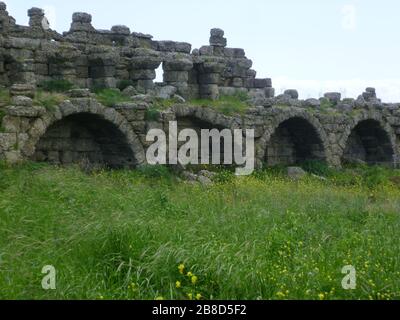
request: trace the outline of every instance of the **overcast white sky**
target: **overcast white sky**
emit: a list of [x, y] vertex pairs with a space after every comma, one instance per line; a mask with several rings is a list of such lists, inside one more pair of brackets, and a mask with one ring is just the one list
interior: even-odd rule
[[248, 57], [254, 61], [254, 67], [258, 72], [258, 77], [272, 77], [274, 86], [279, 93], [288, 88], [297, 88], [303, 98], [316, 97], [327, 91], [339, 91], [348, 97], [356, 97], [369, 85], [377, 88], [379, 97], [388, 102], [400, 101], [400, 43], [399, 39], [400, 21], [398, 14], [400, 7], [400, 0], [332, 0], [328, 1], [316, 0], [204, 0], [200, 1], [180, 0], [153, 0], [149, 1], [123, 0], [72, 0], [66, 1], [56, 0], [6, 0], [10, 14], [16, 18], [19, 24], [27, 24], [27, 10], [34, 6], [44, 8], [53, 28], [60, 32], [68, 30], [73, 12], [82, 11], [93, 14], [93, 25], [99, 29], [108, 29], [117, 24], [127, 25], [134, 31], [152, 34], [158, 40], [189, 41], [195, 48], [208, 43], [210, 29], [215, 26], [224, 29], [230, 47], [241, 47], [245, 49]]

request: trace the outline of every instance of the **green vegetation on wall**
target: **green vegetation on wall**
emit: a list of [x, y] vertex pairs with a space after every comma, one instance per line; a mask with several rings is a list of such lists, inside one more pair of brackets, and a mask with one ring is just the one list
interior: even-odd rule
[[119, 90], [110, 88], [108, 89], [103, 89], [95, 90], [97, 100], [104, 105], [108, 107], [112, 107], [119, 103], [132, 101], [129, 97], [123, 95]]
[[203, 107], [209, 107], [214, 109], [222, 114], [230, 116], [236, 114], [243, 115], [250, 106], [249, 101], [249, 96], [245, 93], [238, 93], [231, 96], [220, 96], [218, 100], [200, 99], [190, 100], [189, 102], [191, 105]]

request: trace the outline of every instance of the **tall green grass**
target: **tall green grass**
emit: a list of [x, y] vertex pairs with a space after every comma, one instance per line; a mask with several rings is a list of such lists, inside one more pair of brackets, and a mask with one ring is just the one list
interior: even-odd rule
[[[16, 167], [0, 166], [0, 299], [188, 299], [192, 298], [213, 299], [400, 299], [400, 189], [388, 179], [376, 180], [373, 188], [363, 180], [356, 184], [343, 183], [332, 176], [326, 182], [310, 176], [296, 183], [271, 170], [250, 177], [222, 179], [213, 186], [206, 188], [181, 182], [164, 169], [159, 168], [136, 171], [100, 171], [87, 175], [75, 168], [60, 168], [37, 164], [26, 164]], [[57, 271], [57, 291], [44, 291], [41, 287], [41, 268], [46, 265], [53, 265]], [[353, 265], [357, 270], [357, 290], [345, 291], [341, 286], [342, 277], [341, 270], [344, 265]], [[398, 171], [388, 171], [388, 175], [398, 176]]]

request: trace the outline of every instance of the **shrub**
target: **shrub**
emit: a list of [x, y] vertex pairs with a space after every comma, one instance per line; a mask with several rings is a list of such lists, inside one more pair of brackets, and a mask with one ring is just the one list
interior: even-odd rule
[[104, 89], [96, 90], [96, 93], [98, 101], [104, 105], [108, 107], [112, 107], [116, 104], [118, 103], [130, 101], [129, 97], [122, 95], [121, 91], [117, 89], [107, 88], [109, 89]]
[[4, 129], [2, 125], [3, 117], [4, 119], [5, 114], [4, 109], [3, 111], [0, 107], [0, 132], [4, 132]]
[[168, 167], [163, 165], [146, 165], [139, 167], [138, 171], [145, 177], [147, 178], [154, 179], [159, 179], [163, 178], [167, 180], [171, 180], [172, 179], [172, 175]]
[[152, 107], [146, 111], [145, 118], [146, 121], [157, 121], [159, 119], [160, 115], [160, 111], [156, 108], [154, 107]]
[[333, 173], [333, 169], [332, 169], [324, 162], [316, 160], [308, 160], [310, 161], [306, 161], [302, 164], [302, 168], [306, 171], [312, 174], [313, 174], [326, 177], [331, 175]]
[[36, 92], [35, 96], [34, 101], [33, 101], [35, 105], [39, 105], [44, 107], [48, 110], [51, 110], [62, 102], [67, 99], [67, 97], [60, 93], [55, 93], [45, 92], [40, 90]]
[[4, 89], [0, 89], [0, 107], [9, 105], [11, 101], [11, 96], [10, 98], [9, 90]]
[[43, 82], [39, 84], [39, 87], [43, 89], [44, 91], [53, 92], [57, 92], [62, 93], [72, 89], [74, 86], [72, 83], [67, 80], [52, 80], [48, 81], [43, 81]]
[[151, 107], [147, 110], [145, 118], [148, 121], [156, 121], [158, 120], [160, 115], [160, 111], [166, 110], [170, 108], [179, 102], [178, 100], [173, 98], [171, 99], [166, 99], [154, 98], [152, 102], [152, 103]]
[[320, 101], [320, 108], [322, 109], [326, 109], [324, 110], [331, 108], [333, 108], [335, 105], [335, 103], [326, 98], [322, 98]]

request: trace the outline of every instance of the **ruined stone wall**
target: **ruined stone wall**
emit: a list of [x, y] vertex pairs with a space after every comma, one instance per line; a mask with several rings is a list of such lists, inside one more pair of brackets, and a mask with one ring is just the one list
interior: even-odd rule
[[[30, 160], [66, 164], [87, 160], [112, 167], [133, 167], [146, 163], [145, 152], [152, 143], [145, 140], [149, 129], [162, 129], [168, 134], [170, 121], [177, 120], [179, 128], [208, 129], [255, 129], [257, 167], [280, 164], [292, 165], [311, 160], [324, 161], [336, 167], [349, 162], [398, 166], [400, 162], [400, 104], [387, 104], [378, 99], [375, 89], [369, 88], [356, 99], [343, 99], [339, 93], [326, 93], [323, 98], [300, 100], [297, 90], [288, 90], [276, 97], [270, 79], [257, 79], [250, 60], [246, 58], [244, 50], [227, 48], [223, 30], [217, 29], [211, 30], [210, 45], [191, 51], [191, 44], [171, 41], [155, 41], [148, 35], [133, 33], [125, 26], [115, 26], [110, 31], [96, 30], [91, 24], [91, 15], [84, 13], [74, 13], [70, 30], [62, 35], [50, 29], [42, 10], [33, 7], [28, 13], [30, 20], [29, 26], [19, 26], [7, 12], [5, 4], [0, 2], [0, 85], [10, 88], [11, 104], [0, 107], [0, 160], [11, 162]], [[92, 88], [97, 86], [114, 87], [121, 81], [130, 81], [135, 91], [149, 94], [125, 103], [118, 103], [110, 107], [102, 106], [88, 89], [75, 89], [68, 92], [68, 98], [53, 109], [34, 105], [32, 99], [37, 87], [44, 80], [68, 80], [83, 88]], [[148, 116], [153, 107], [154, 97], [176, 93], [186, 98], [198, 97], [216, 99], [221, 95], [230, 95], [243, 91], [250, 96], [252, 104], [244, 114], [228, 116], [218, 112], [211, 107], [194, 107], [182, 99], [167, 110], [159, 111], [156, 117]], [[154, 83], [155, 71], [162, 64], [165, 82], [158, 84]]]
[[380, 164], [391, 166], [398, 165], [400, 150], [399, 146], [400, 126], [400, 105], [394, 104], [381, 106], [368, 102], [343, 112], [338, 105], [328, 108], [312, 106], [309, 101], [291, 99], [282, 104], [282, 97], [272, 99], [263, 106], [250, 107], [244, 115], [227, 116], [210, 107], [198, 107], [185, 103], [177, 103], [167, 110], [157, 112], [156, 116], [148, 117], [152, 102], [135, 102], [119, 103], [111, 107], [105, 107], [96, 100], [94, 95], [85, 90], [71, 90], [67, 99], [54, 108], [49, 109], [39, 106], [33, 106], [30, 97], [21, 97], [19, 91], [13, 92], [12, 105], [5, 107], [0, 136], [0, 158], [12, 162], [24, 160], [47, 161], [54, 163], [67, 164], [80, 161], [85, 158], [95, 163], [102, 163], [112, 167], [132, 167], [146, 163], [145, 152], [152, 142], [146, 141], [146, 135], [150, 129], [162, 129], [168, 134], [170, 121], [178, 121], [178, 129], [190, 128], [200, 131], [200, 129], [254, 129], [256, 141], [256, 167], [271, 165], [293, 165], [312, 160], [323, 161], [338, 167], [347, 162], [357, 163]]
[[[105, 87], [116, 88], [120, 82], [128, 82], [134, 85], [139, 92], [145, 93], [153, 91], [158, 87], [173, 86], [178, 94], [186, 98], [208, 98], [217, 99], [220, 94], [233, 94], [240, 90], [265, 97], [273, 96], [271, 79], [256, 79], [256, 72], [251, 69], [252, 61], [246, 58], [244, 49], [227, 48], [227, 41], [222, 30], [218, 29], [211, 30], [210, 45], [192, 51], [191, 44], [171, 41], [156, 41], [149, 35], [133, 32], [126, 26], [114, 26], [109, 30], [98, 30], [93, 27], [91, 14], [74, 12], [70, 29], [62, 35], [51, 29], [42, 9], [34, 8], [28, 10], [29, 26], [16, 25], [15, 19], [8, 14], [5, 3], [0, 2], [0, 85], [9, 87], [15, 83], [26, 83], [37, 85], [49, 80], [67, 80], [81, 88]], [[156, 77], [156, 70], [161, 64], [163, 69], [163, 82], [156, 85], [154, 81]]]

